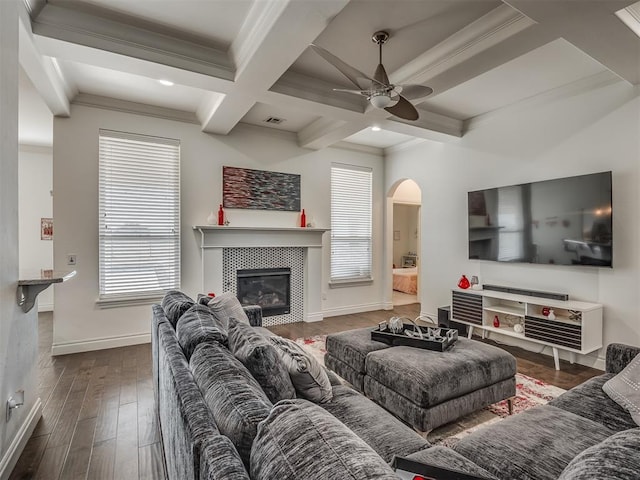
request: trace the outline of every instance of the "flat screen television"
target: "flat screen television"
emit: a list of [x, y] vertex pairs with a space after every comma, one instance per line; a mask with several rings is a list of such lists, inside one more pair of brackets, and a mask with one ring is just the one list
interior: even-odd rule
[[519, 262], [539, 264], [582, 265], [612, 267], [613, 232], [612, 227], [612, 176], [611, 171], [468, 192], [468, 224], [469, 258], [505, 262]]

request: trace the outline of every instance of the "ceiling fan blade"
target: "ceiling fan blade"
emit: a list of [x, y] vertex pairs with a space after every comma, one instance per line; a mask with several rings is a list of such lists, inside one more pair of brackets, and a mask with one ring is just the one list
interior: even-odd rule
[[347, 93], [355, 94], [363, 96], [368, 96], [368, 92], [359, 90], [346, 89], [338, 88], [334, 88], [333, 91]]
[[389, 84], [389, 79], [387, 75], [386, 71], [383, 65], [380, 63], [377, 67], [374, 74], [373, 79], [384, 86], [388, 86]]
[[400, 91], [405, 98], [410, 100], [425, 97], [433, 93], [433, 89], [432, 88], [420, 85], [410, 84], [412, 85], [402, 85]]
[[349, 65], [323, 48], [311, 43], [312, 49], [330, 63], [338, 70], [357, 87], [362, 90], [366, 90], [370, 88], [373, 79], [369, 78], [366, 74]]
[[417, 120], [419, 117], [418, 111], [416, 109], [407, 99], [400, 95], [398, 103], [395, 105], [390, 107], [386, 107], [385, 110], [394, 115], [400, 118], [408, 120]]

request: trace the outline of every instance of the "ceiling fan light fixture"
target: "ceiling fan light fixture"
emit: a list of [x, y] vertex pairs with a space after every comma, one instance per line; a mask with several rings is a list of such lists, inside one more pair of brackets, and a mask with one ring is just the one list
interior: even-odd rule
[[386, 93], [374, 93], [369, 99], [370, 103], [375, 107], [381, 109], [387, 107], [391, 102], [391, 96]]

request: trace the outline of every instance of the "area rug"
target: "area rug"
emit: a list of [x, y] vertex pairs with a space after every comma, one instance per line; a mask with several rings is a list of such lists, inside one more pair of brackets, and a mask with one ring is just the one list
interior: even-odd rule
[[[433, 444], [452, 446], [465, 436], [484, 426], [497, 422], [508, 416], [508, 403], [504, 400], [461, 418], [456, 421], [438, 428], [428, 434], [427, 439]], [[565, 392], [565, 390], [529, 376], [517, 373], [516, 378], [516, 394], [513, 405], [513, 413], [516, 414], [536, 406], [545, 404]], [[323, 365], [326, 351], [326, 335], [311, 336], [294, 340], [306, 349]]]

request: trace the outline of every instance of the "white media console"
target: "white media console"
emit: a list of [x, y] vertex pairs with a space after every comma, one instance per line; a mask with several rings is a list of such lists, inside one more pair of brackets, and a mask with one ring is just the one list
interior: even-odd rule
[[[470, 339], [475, 328], [481, 329], [483, 338], [490, 333], [496, 333], [552, 347], [556, 371], [560, 369], [559, 365], [558, 348], [571, 353], [571, 363], [575, 362], [575, 354], [586, 354], [602, 348], [603, 305], [577, 301], [566, 301], [488, 290], [454, 289], [452, 295], [450, 319], [470, 326], [468, 335]], [[545, 307], [553, 310], [553, 315], [546, 315], [542, 312]], [[497, 316], [499, 326], [495, 328], [494, 323]], [[513, 327], [518, 324], [523, 328], [517, 327]]]

